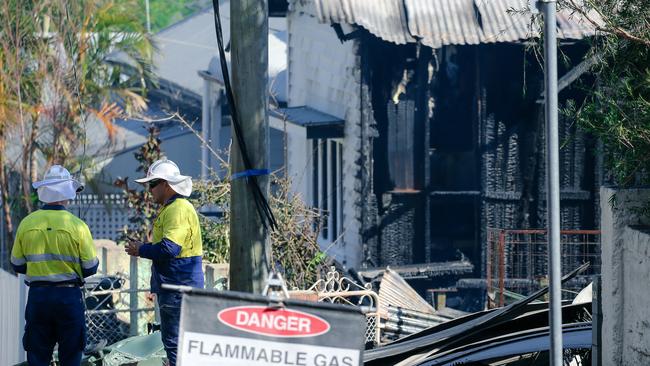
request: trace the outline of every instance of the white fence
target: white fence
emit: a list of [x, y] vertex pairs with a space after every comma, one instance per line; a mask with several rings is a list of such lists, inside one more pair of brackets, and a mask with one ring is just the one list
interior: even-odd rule
[[0, 269], [0, 365], [13, 365], [25, 361], [25, 355], [22, 345], [22, 339], [24, 319], [24, 313], [27, 292], [26, 287], [20, 278]]

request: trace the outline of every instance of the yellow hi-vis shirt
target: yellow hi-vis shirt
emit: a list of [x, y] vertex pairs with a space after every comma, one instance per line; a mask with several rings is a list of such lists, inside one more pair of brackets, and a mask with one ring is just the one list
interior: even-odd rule
[[164, 206], [160, 211], [154, 222], [152, 243], [159, 243], [164, 237], [181, 246], [181, 253], [175, 258], [185, 258], [199, 256], [203, 256], [201, 232], [198, 216], [192, 204], [186, 198], [176, 198], [170, 203]]
[[11, 256], [11, 263], [15, 266], [21, 266], [26, 264], [26, 282], [31, 283], [36, 281], [53, 282], [58, 282], [79, 280], [80, 283], [85, 276], [84, 272], [91, 269], [96, 269], [98, 262], [91, 234], [87, 225], [80, 219], [58, 206], [62, 209], [43, 209], [35, 211], [22, 220], [18, 228]]
[[[161, 284], [185, 285], [200, 288], [204, 287], [204, 279], [202, 267], [202, 259], [203, 251], [202, 247], [201, 230], [198, 216], [193, 206], [187, 199], [180, 197], [175, 197], [160, 210], [153, 226], [153, 240], [152, 247], [158, 247], [162, 245], [180, 247], [180, 251], [174, 258], [165, 258], [158, 255], [145, 254], [144, 257], [152, 259], [151, 291], [155, 293], [161, 292]], [[140, 254], [143, 255], [141, 246]]]

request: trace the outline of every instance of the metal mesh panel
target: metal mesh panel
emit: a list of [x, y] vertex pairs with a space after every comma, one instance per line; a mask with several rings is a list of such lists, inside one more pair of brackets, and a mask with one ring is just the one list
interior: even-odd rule
[[373, 344], [376, 342], [377, 336], [378, 327], [377, 324], [378, 320], [378, 316], [369, 314], [367, 314], [366, 317], [367, 324], [365, 334], [365, 342], [368, 343]]
[[[86, 314], [88, 344], [95, 344], [104, 341], [109, 345], [133, 335], [147, 334], [147, 324], [155, 322], [155, 312], [154, 299], [149, 293], [149, 288], [144, 285], [149, 279], [139, 278], [137, 288], [130, 289], [128, 275], [118, 274], [107, 276], [96, 276], [87, 280], [85, 296], [87, 309]], [[137, 295], [137, 304], [132, 304], [132, 294]]]
[[[512, 291], [525, 296], [547, 285], [548, 263], [548, 243], [546, 230], [516, 230], [488, 229], [487, 234], [488, 243], [487, 248], [486, 273], [488, 289], [488, 293], [494, 293], [496, 305], [503, 306], [505, 302], [505, 292]], [[571, 291], [577, 292], [590, 282], [593, 275], [600, 274], [600, 230], [561, 230], [562, 269], [565, 274], [588, 261], [591, 265], [586, 272], [563, 285], [564, 292], [563, 297], [570, 300], [574, 295]]]

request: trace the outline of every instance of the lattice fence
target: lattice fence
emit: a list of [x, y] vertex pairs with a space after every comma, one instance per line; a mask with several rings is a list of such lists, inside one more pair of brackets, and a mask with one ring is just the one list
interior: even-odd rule
[[116, 241], [124, 227], [129, 225], [128, 218], [128, 211], [125, 205], [125, 200], [122, 194], [99, 195], [91, 194], [80, 194], [68, 208], [74, 214], [78, 216], [87, 223], [94, 239], [108, 239]]

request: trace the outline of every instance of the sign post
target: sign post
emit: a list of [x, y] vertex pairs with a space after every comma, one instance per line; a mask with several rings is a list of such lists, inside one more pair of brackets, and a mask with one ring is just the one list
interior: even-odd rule
[[184, 287], [175, 287], [184, 293], [181, 311], [178, 357], [180, 366], [261, 366], [265, 365], [282, 366], [361, 366], [367, 320], [359, 308], [350, 306], [285, 299], [280, 300], [263, 296], [237, 292], [216, 292]]

